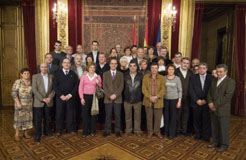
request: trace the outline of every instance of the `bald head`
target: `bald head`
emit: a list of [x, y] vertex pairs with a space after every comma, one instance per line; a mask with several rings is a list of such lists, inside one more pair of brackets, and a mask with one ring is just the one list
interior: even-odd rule
[[41, 63], [40, 66], [40, 70], [43, 75], [44, 73], [44, 75], [48, 73], [48, 64], [46, 63]]

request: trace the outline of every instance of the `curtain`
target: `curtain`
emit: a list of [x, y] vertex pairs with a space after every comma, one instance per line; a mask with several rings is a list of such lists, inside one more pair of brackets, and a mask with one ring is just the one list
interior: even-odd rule
[[244, 116], [244, 83], [245, 79], [244, 75], [245, 57], [245, 21], [246, 5], [238, 4], [237, 3], [235, 10], [235, 25], [234, 38], [235, 40], [234, 45], [235, 59], [236, 63], [237, 79], [236, 77], [237, 85], [237, 96], [235, 110], [235, 114], [239, 116]]
[[34, 74], [36, 71], [36, 55], [35, 30], [35, 0], [23, 0], [21, 4], [22, 5], [23, 13], [24, 30], [24, 34], [25, 46], [26, 50], [27, 64], [30, 70], [31, 70], [31, 74]]
[[50, 51], [53, 51], [54, 49], [54, 44], [57, 39], [57, 24], [53, 19], [53, 14], [52, 10], [55, 3], [57, 4], [57, 0], [49, 0], [49, 30], [50, 28], [49, 33], [49, 39], [50, 39], [49, 43], [50, 47]]
[[192, 44], [191, 59], [195, 58], [199, 58], [200, 54], [200, 41], [201, 37], [202, 23], [203, 12], [204, 8], [204, 4], [202, 3], [196, 3], [195, 6], [195, 11], [194, 24], [193, 35]]
[[173, 58], [175, 53], [179, 51], [178, 49], [179, 43], [179, 33], [180, 19], [180, 15], [181, 9], [180, 11], [181, 5], [181, 0], [173, 0], [173, 6], [175, 6], [177, 11], [176, 18], [175, 28], [174, 32], [172, 28], [171, 46], [171, 58]]
[[76, 51], [76, 47], [78, 44], [82, 44], [82, 0], [69, 0], [68, 3], [68, 28], [69, 42], [69, 46], [70, 44], [73, 48], [74, 53]]
[[148, 29], [149, 36], [148, 34], [149, 40], [149, 46], [155, 46], [156, 44], [156, 43], [158, 32], [159, 19], [161, 12], [161, 4], [162, 4], [161, 0], [148, 0], [148, 7], [147, 11], [148, 17], [148, 21], [149, 31]]

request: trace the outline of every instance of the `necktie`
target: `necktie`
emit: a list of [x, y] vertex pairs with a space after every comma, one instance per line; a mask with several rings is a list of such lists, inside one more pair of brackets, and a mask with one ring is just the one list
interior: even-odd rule
[[115, 77], [115, 72], [113, 72], [112, 75], [113, 81]]
[[201, 77], [202, 89], [204, 89], [205, 77], [204, 75], [201, 75]]
[[66, 75], [68, 74], [68, 71], [65, 71]]
[[50, 73], [51, 65], [52, 64], [48, 64], [48, 73]]

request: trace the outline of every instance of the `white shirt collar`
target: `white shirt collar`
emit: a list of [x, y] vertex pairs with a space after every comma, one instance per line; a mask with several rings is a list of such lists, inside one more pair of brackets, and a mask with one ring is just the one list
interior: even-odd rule
[[203, 75], [199, 74], [200, 78], [202, 76], [206, 77], [207, 73], [206, 73]]
[[117, 70], [112, 71], [114, 70], [110, 70], [112, 76], [114, 71], [114, 75], [116, 75], [116, 72]]
[[90, 81], [94, 79], [96, 76], [97, 78], [97, 74], [95, 72], [94, 74], [91, 78], [89, 75], [89, 73], [87, 73], [87, 77], [88, 77]]
[[70, 69], [66, 70], [64, 68], [62, 69], [65, 75], [66, 75], [66, 71], [67, 71], [68, 74], [70, 70], [68, 70]]
[[47, 73], [44, 75], [41, 71], [41, 75], [44, 77], [48, 77], [48, 73]]

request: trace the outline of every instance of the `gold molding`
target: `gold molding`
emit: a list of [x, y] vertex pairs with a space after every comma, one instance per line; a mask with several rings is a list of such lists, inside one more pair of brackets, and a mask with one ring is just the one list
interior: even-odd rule
[[49, 0], [35, 0], [35, 26], [36, 44], [36, 54], [37, 64], [44, 62], [44, 55], [49, 52], [50, 48], [49, 47], [49, 25]]

